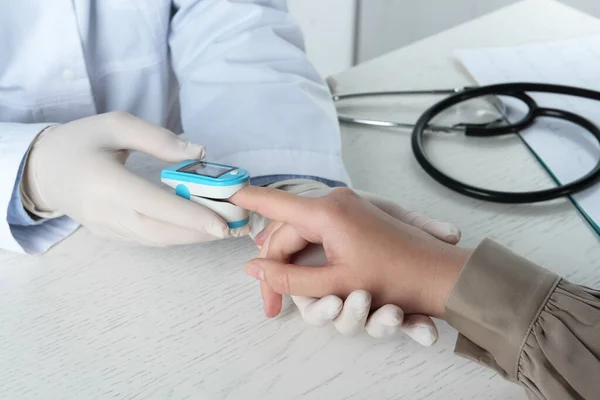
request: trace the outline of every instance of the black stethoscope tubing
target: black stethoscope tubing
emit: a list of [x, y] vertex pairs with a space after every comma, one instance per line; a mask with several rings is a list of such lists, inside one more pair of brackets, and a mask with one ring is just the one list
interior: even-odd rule
[[506, 96], [516, 98], [528, 105], [529, 110], [525, 117], [513, 124], [498, 126], [464, 125], [466, 136], [490, 137], [516, 133], [529, 127], [539, 118], [543, 117], [559, 119], [569, 121], [583, 128], [592, 134], [600, 144], [600, 129], [593, 123], [587, 119], [571, 112], [550, 108], [539, 107], [536, 102], [526, 93], [530, 92], [560, 94], [574, 96], [600, 101], [600, 92], [568, 86], [538, 83], [506, 83], [472, 88], [453, 94], [437, 103], [423, 113], [414, 127], [411, 141], [413, 153], [421, 167], [434, 179], [441, 184], [457, 192], [469, 197], [491, 202], [510, 204], [518, 204], [542, 202], [576, 194], [591, 187], [600, 180], [600, 160], [591, 171], [584, 176], [570, 183], [553, 188], [536, 191], [522, 192], [509, 192], [492, 190], [476, 187], [454, 179], [440, 171], [430, 160], [427, 156], [424, 147], [424, 138], [429, 124], [435, 117], [447, 109], [457, 104], [477, 97], [488, 96]]

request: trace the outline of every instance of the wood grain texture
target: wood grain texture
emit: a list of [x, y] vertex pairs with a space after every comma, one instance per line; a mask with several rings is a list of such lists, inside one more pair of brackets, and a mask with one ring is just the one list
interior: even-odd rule
[[[264, 318], [257, 284], [243, 273], [242, 265], [257, 252], [249, 239], [235, 239], [199, 245], [162, 249], [129, 247], [92, 237], [84, 228], [40, 258], [0, 253], [0, 398], [14, 400], [53, 399], [379, 399], [525, 399], [522, 390], [489, 371], [452, 354], [456, 331], [440, 322], [441, 341], [433, 348], [422, 348], [404, 337], [378, 341], [366, 336], [343, 338], [332, 328], [313, 328], [306, 326], [288, 300], [282, 316], [271, 321]], [[538, 206], [507, 206], [481, 203], [447, 191], [424, 174], [413, 159], [406, 133], [343, 127], [344, 154], [355, 187], [383, 194], [413, 209], [456, 223], [464, 232], [463, 246], [473, 246], [486, 235], [576, 282], [600, 287], [600, 248], [597, 237], [566, 200]], [[341, 90], [456, 86], [471, 82], [448, 56], [455, 47], [517, 43], [600, 32], [599, 22], [545, 0], [531, 0], [429, 39], [340, 75]], [[518, 143], [466, 144], [466, 148], [442, 140], [431, 149], [458, 176], [510, 187], [541, 187], [551, 182], [528, 153]], [[156, 181], [161, 166], [141, 156], [132, 161], [135, 171]], [[388, 111], [391, 118], [419, 110]], [[545, 19], [534, 18], [541, 7], [545, 9]], [[499, 28], [512, 24], [510, 32]], [[495, 146], [508, 146], [500, 153]]]

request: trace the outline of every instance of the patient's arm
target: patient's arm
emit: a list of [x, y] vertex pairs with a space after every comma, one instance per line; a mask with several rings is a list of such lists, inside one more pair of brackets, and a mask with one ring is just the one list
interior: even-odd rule
[[[438, 333], [432, 319], [422, 315], [412, 315], [404, 316], [403, 310], [394, 305], [386, 305], [371, 312], [371, 293], [360, 290], [350, 294], [344, 301], [336, 296], [327, 296], [321, 299], [292, 296], [293, 301], [299, 309], [304, 320], [313, 326], [323, 326], [331, 322], [342, 335], [352, 335], [364, 330], [372, 336], [378, 338], [391, 336], [403, 331], [419, 343], [428, 346], [436, 342]], [[419, 213], [406, 210], [395, 203], [380, 196], [364, 192], [357, 193], [394, 218], [423, 230], [439, 239], [451, 244], [456, 244], [460, 239], [460, 231], [451, 224], [431, 219]], [[323, 197], [333, 189], [324, 184], [308, 180], [288, 180], [273, 185], [270, 187], [306, 197]], [[300, 265], [321, 266], [328, 263], [322, 245], [311, 245], [297, 254], [293, 262]], [[251, 237], [256, 240], [258, 246], [262, 246], [268, 236], [278, 229], [279, 225], [255, 213], [252, 217], [252, 228]], [[262, 290], [266, 313], [271, 317], [276, 316], [281, 308], [281, 296], [263, 285]]]

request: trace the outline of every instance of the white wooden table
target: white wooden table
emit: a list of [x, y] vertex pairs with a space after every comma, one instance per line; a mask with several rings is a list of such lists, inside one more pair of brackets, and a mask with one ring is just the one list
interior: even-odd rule
[[[166, 249], [128, 248], [94, 238], [83, 229], [41, 258], [0, 253], [0, 399], [378, 399], [524, 399], [522, 390], [476, 365], [452, 355], [456, 332], [440, 323], [441, 341], [432, 348], [423, 348], [402, 337], [378, 342], [368, 337], [341, 338], [333, 328], [312, 328], [305, 325], [288, 301], [280, 318], [267, 321], [263, 316], [257, 283], [243, 273], [242, 266], [256, 251], [247, 238], [203, 245]], [[542, 206], [510, 206], [481, 203], [450, 192], [424, 175], [411, 155], [407, 133], [344, 127], [345, 158], [355, 186], [394, 198], [405, 205], [457, 223], [464, 231], [464, 245], [473, 246], [484, 236], [489, 236], [578, 283], [600, 286], [600, 248], [598, 238], [566, 200]], [[600, 33], [599, 21], [547, 0], [529, 0], [427, 39], [338, 76], [342, 91], [458, 86], [473, 83], [450, 57], [454, 48], [506, 45]], [[466, 145], [442, 141], [431, 148], [434, 154], [444, 155], [443, 166], [452, 165], [455, 175], [486, 183], [493, 176], [498, 186], [542, 187], [551, 181], [520, 143]], [[160, 167], [138, 159], [137, 170], [147, 176], [156, 175]], [[385, 117], [409, 117], [412, 111], [380, 111]], [[422, 110], [413, 105], [415, 117]]]

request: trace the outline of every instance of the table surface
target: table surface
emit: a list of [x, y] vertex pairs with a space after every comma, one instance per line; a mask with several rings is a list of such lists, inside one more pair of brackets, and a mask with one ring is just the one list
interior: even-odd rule
[[[525, 399], [521, 389], [479, 366], [452, 354], [456, 331], [440, 322], [441, 341], [433, 348], [422, 348], [402, 336], [387, 340], [375, 340], [366, 336], [343, 338], [332, 328], [307, 327], [288, 300], [281, 317], [270, 321], [263, 317], [258, 286], [243, 273], [242, 264], [256, 252], [249, 239], [233, 239], [210, 244], [164, 249], [125, 248], [93, 237], [83, 228], [47, 254], [36, 258], [0, 252], [0, 399], [395, 399]], [[344, 156], [355, 187], [388, 196], [409, 207], [458, 224], [464, 232], [463, 246], [474, 246], [486, 235], [578, 283], [600, 285], [600, 250], [598, 239], [569, 202], [563, 200], [544, 205], [522, 206], [487, 204], [452, 193], [431, 180], [419, 168], [410, 151], [409, 136], [406, 132], [343, 126]], [[453, 49], [515, 44], [580, 36], [600, 32], [600, 21], [548, 0], [528, 0], [455, 28], [340, 74], [340, 91], [452, 87], [474, 83], [452, 57]], [[431, 150], [444, 166], [473, 182], [513, 188], [544, 187], [552, 182], [519, 141], [487, 144], [438, 140]], [[422, 109], [405, 101], [401, 111], [388, 107], [363, 112], [393, 118], [415, 117]], [[155, 175], [161, 166], [139, 156], [134, 168], [145, 176]]]

